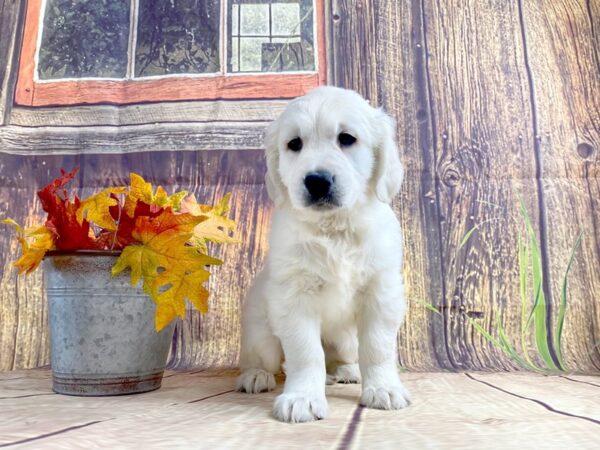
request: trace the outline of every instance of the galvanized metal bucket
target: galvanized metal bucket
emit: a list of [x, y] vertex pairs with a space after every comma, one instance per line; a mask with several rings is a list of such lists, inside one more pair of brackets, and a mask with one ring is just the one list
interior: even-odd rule
[[49, 318], [53, 388], [55, 392], [68, 395], [93, 396], [118, 395], [151, 391], [160, 388], [174, 330], [173, 322], [157, 334], [154, 324], [155, 305], [140, 287], [131, 287], [128, 275], [111, 276], [111, 269], [119, 254], [114, 252], [79, 251], [67, 254], [51, 254], [44, 259], [45, 284], [49, 306]]

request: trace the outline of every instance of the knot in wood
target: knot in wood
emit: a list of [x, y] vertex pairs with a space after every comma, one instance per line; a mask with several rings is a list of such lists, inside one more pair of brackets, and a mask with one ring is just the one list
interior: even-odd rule
[[440, 168], [441, 180], [446, 186], [453, 187], [458, 185], [465, 181], [471, 181], [477, 179], [482, 175], [485, 164], [485, 154], [477, 143], [473, 143], [472, 145], [460, 147], [456, 153], [447, 159], [442, 161]]
[[594, 147], [590, 144], [586, 142], [583, 142], [578, 144], [576, 149], [578, 154], [581, 158], [586, 159], [590, 158], [594, 153]]
[[447, 186], [452, 187], [457, 186], [460, 182], [462, 178], [460, 169], [455, 159], [453, 158], [446, 164], [442, 168], [441, 175], [441, 179], [443, 183]]

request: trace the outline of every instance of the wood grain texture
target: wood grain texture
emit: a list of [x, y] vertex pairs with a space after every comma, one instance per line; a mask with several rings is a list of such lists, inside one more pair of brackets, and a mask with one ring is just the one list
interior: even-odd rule
[[438, 212], [435, 200], [436, 192], [435, 179], [432, 172], [434, 158], [433, 149], [432, 119], [429, 112], [429, 95], [425, 62], [422, 11], [420, 2], [403, 2], [375, 1], [373, 14], [378, 18], [376, 41], [377, 103], [396, 118], [399, 149], [406, 168], [405, 181], [399, 197], [393, 205], [395, 211], [403, 225], [405, 246], [405, 258], [404, 275], [407, 291], [408, 308], [406, 321], [399, 335], [400, 360], [403, 365], [418, 370], [428, 370], [438, 367], [451, 367], [447, 354], [441, 317], [433, 314], [425, 306], [426, 302], [438, 306], [439, 299], [443, 298], [442, 272], [439, 248], [440, 236]]
[[56, 153], [125, 153], [149, 151], [162, 151], [176, 149], [182, 151], [223, 149], [224, 150], [254, 150], [262, 148], [263, 135], [267, 124], [262, 122], [192, 123], [164, 123], [124, 126], [66, 127], [25, 127], [9, 125], [0, 128], [0, 151], [13, 154], [34, 155], [42, 155]]
[[[592, 387], [569, 392], [570, 386], [559, 379], [545, 384], [545, 389], [534, 389], [534, 385], [546, 379], [536, 375], [463, 373], [450, 374], [446, 373], [422, 374], [404, 374], [404, 380], [414, 399], [410, 407], [396, 414], [378, 410], [365, 409], [353, 449], [370, 448], [462, 448], [466, 449], [495, 448], [557, 448], [572, 445], [578, 448], [594, 448], [598, 425], [594, 421], [595, 412], [589, 408], [598, 398]], [[580, 406], [577, 399], [593, 398]], [[542, 404], [557, 406], [554, 410], [546, 409]], [[514, 395], [513, 390], [528, 397], [524, 398]], [[501, 382], [503, 390], [495, 389]]]
[[600, 399], [600, 389], [589, 385], [573, 383], [562, 378], [520, 374], [446, 373], [403, 373], [403, 379], [413, 398], [412, 406], [400, 411], [386, 411], [358, 408], [360, 385], [334, 385], [326, 387], [330, 415], [324, 420], [293, 426], [278, 423], [271, 415], [273, 401], [282, 389], [281, 378], [275, 391], [254, 395], [232, 392], [237, 373], [232, 371], [221, 373], [168, 371], [159, 390], [141, 395], [97, 398], [84, 398], [52, 394], [49, 369], [0, 374], [0, 407], [9, 412], [0, 424], [0, 446], [25, 441], [17, 448], [115, 448], [126, 449], [149, 448], [224, 448], [251, 449], [274, 448], [297, 449], [341, 449], [453, 448], [472, 449], [493, 448], [562, 448], [597, 449], [599, 424], [597, 403]]
[[43, 126], [97, 126], [101, 125], [120, 126], [161, 123], [192, 122], [237, 122], [270, 121], [275, 119], [288, 102], [287, 100], [241, 101], [235, 100], [231, 101], [177, 102], [173, 103], [141, 104], [121, 106], [105, 105], [40, 108], [31, 108], [13, 107], [10, 116], [10, 125], [16, 125], [34, 127]]
[[[535, 155], [530, 144], [533, 140], [531, 109], [520, 32], [519, 10], [514, 2], [444, 2], [424, 1], [425, 46], [430, 96], [430, 113], [433, 123], [433, 142], [435, 159], [429, 173], [435, 174], [441, 238], [440, 250], [443, 278], [443, 299], [437, 304], [443, 314], [445, 343], [452, 368], [511, 368], [514, 364], [478, 333], [469, 321], [471, 317], [494, 334], [499, 319], [515, 343], [520, 335], [521, 304], [519, 297], [517, 247], [519, 226], [517, 193], [526, 192], [525, 203], [533, 222], [537, 223], [537, 204]], [[481, 225], [465, 243], [464, 237], [476, 225]]]
[[[195, 99], [245, 99], [292, 98], [299, 96], [324, 83], [324, 76], [318, 73], [280, 74], [278, 75], [251, 75], [188, 77], [168, 79], [101, 81], [86, 81], [80, 80], [50, 83], [33, 83], [33, 88], [23, 87], [19, 81], [15, 99], [17, 104], [27, 106], [75, 105], [104, 103], [117, 104], [132, 104], [146, 102], [177, 101]], [[26, 90], [32, 89], [33, 96]], [[19, 73], [20, 81], [24, 72]]]
[[368, 100], [376, 100], [377, 86], [377, 75], [374, 51], [376, 47], [376, 26], [377, 18], [371, 1], [365, 0], [330, 0], [331, 19], [332, 23], [330, 27], [331, 51], [329, 58], [331, 69], [332, 79], [330, 83], [338, 86], [351, 88], [355, 90]]
[[559, 302], [564, 276], [570, 255], [580, 232], [583, 232], [581, 246], [578, 251], [568, 281], [568, 309], [563, 338], [563, 351], [568, 366], [587, 371], [600, 370], [600, 276], [599, 272], [600, 262], [600, 59], [599, 54], [600, 2], [583, 0], [566, 1], [553, 1], [523, 2], [523, 18], [537, 125], [536, 145], [540, 161], [540, 181], [543, 191], [543, 208], [547, 242], [549, 287], [554, 303]]
[[[514, 368], [513, 363], [475, 331], [469, 320], [473, 318], [492, 332], [499, 316], [509, 335], [518, 339], [520, 332], [520, 304], [517, 280], [517, 192], [527, 191], [526, 204], [536, 222], [535, 156], [529, 144], [533, 141], [532, 121], [518, 9], [510, 2], [489, 2], [485, 7], [477, 2], [395, 2], [384, 0], [368, 2], [332, 2], [333, 12], [340, 16], [336, 23], [334, 14], [333, 56], [335, 81], [339, 85], [357, 90], [392, 113], [399, 121], [398, 131], [402, 157], [407, 169], [403, 191], [395, 208], [404, 226], [406, 247], [406, 275], [410, 310], [400, 338], [401, 358], [411, 367], [435, 366], [453, 369], [494, 367]], [[470, 229], [481, 223], [490, 223], [480, 228], [462, 247], [463, 239]], [[433, 305], [442, 313], [436, 316], [424, 308], [425, 303]]]
[[[545, 404], [546, 410], [552, 413], [560, 411], [574, 416], [585, 417], [597, 422], [600, 427], [600, 410], [597, 405], [600, 400], [600, 391], [592, 385], [583, 383], [575, 386], [563, 378], [552, 376], [532, 377], [524, 374], [506, 377], [501, 373], [487, 373], [485, 374], [469, 374], [472, 380], [486, 383], [491, 387], [495, 387], [516, 396]], [[598, 376], [591, 379], [598, 381]]]
[[0, 126], [6, 124], [12, 101], [12, 89], [16, 80], [16, 71], [12, 69], [16, 67], [15, 60], [15, 49], [21, 41], [18, 30], [21, 8], [24, 2], [19, 0], [0, 0], [0, 102]]

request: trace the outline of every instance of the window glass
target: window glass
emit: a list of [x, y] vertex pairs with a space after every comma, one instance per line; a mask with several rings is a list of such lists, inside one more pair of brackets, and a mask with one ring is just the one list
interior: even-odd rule
[[127, 56], [130, 16], [130, 0], [114, 0], [102, 2], [95, 0], [47, 0], [44, 18], [38, 62], [38, 75], [41, 80], [68, 78], [97, 77], [124, 78], [127, 71]]
[[212, 0], [139, 0], [139, 6], [135, 58], [135, 77], [154, 75], [204, 73], [220, 72], [219, 43], [220, 13], [220, 2]]
[[[187, 74], [292, 72], [315, 71], [314, 20], [314, 0], [113, 0], [109, 1], [87, 0], [46, 0], [37, 68], [39, 80], [55, 80], [67, 78], [140, 78], [150, 76]], [[221, 61], [222, 48], [227, 56]], [[221, 30], [221, 21], [227, 25]]]
[[264, 72], [309, 71], [315, 70], [315, 62], [313, 20], [313, 0], [230, 0], [228, 12], [228, 72]]

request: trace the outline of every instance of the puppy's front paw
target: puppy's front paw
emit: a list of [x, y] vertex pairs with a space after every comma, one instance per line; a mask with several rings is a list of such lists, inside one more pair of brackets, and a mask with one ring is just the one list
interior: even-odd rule
[[261, 369], [247, 369], [239, 376], [236, 382], [236, 390], [241, 392], [252, 393], [257, 393], [271, 391], [277, 386], [273, 374]]
[[391, 387], [369, 386], [364, 386], [360, 404], [369, 408], [389, 410], [396, 409], [401, 409], [407, 407], [410, 403], [410, 397], [408, 392], [404, 386], [400, 384]]
[[274, 404], [273, 413], [278, 420], [286, 422], [307, 422], [322, 419], [326, 417], [328, 413], [328, 406], [327, 401], [324, 395], [307, 395], [300, 393], [283, 393], [277, 397]]

